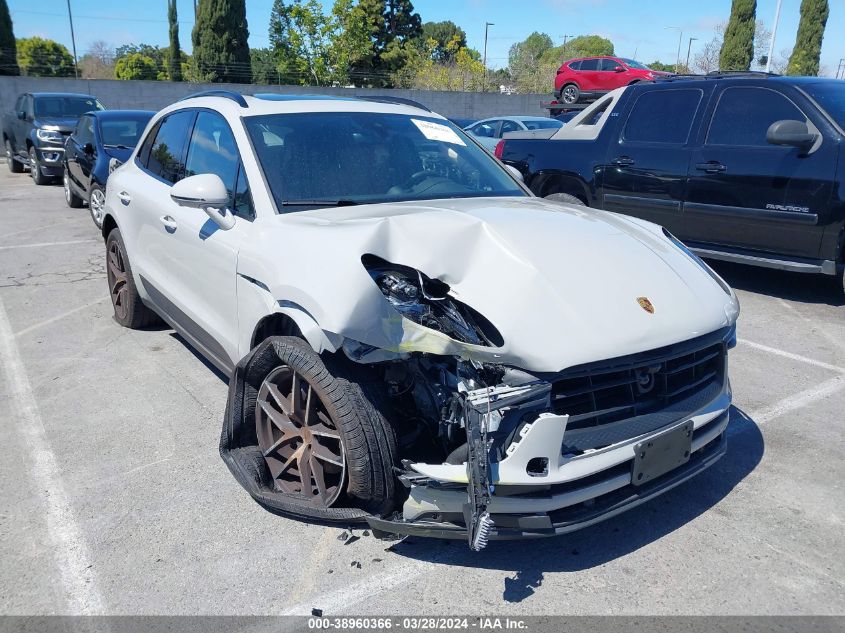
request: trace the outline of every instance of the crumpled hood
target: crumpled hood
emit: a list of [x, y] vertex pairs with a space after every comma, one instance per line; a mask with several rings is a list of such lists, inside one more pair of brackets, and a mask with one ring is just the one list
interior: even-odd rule
[[[533, 372], [557, 371], [573, 365], [635, 353], [699, 336], [730, 324], [738, 310], [735, 297], [729, 296], [702, 267], [670, 242], [655, 225], [610, 213], [531, 198], [482, 198], [336, 208], [289, 214], [270, 219], [260, 239], [276, 241], [279, 259], [268, 284], [276, 299], [296, 304], [309, 313], [324, 330], [383, 349], [454, 354], [513, 365]], [[408, 322], [392, 309], [361, 264], [361, 256], [368, 253], [419, 270], [450, 285], [453, 296], [484, 314], [505, 338], [501, 349], [469, 346]], [[240, 272], [264, 280], [256, 262], [241, 259]], [[638, 298], [647, 297], [655, 307], [653, 315], [638, 304]]]

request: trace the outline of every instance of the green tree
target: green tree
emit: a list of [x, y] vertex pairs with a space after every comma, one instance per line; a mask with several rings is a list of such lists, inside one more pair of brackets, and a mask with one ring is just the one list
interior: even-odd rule
[[245, 0], [199, 0], [196, 22], [192, 32], [193, 52], [192, 58], [198, 74], [210, 81], [219, 82], [250, 83], [252, 78], [248, 39], [249, 34], [246, 16]]
[[598, 35], [586, 35], [574, 38], [565, 44], [547, 51], [543, 57], [543, 61], [547, 63], [552, 62], [559, 65], [560, 63], [569, 59], [580, 57], [605, 56], [611, 56], [615, 55], [613, 42]]
[[435, 41], [431, 54], [434, 61], [440, 63], [445, 63], [453, 61], [457, 50], [467, 47], [466, 32], [450, 20], [439, 22], [427, 22], [422, 25], [422, 42]]
[[17, 39], [17, 60], [22, 74], [30, 76], [53, 77], [71, 77], [75, 75], [74, 62], [73, 58], [65, 46], [52, 40], [36, 37]]
[[6, 0], [0, 0], [0, 75], [20, 75], [20, 70], [17, 60], [17, 46], [13, 31], [13, 25]]
[[547, 53], [554, 50], [553, 39], [546, 33], [532, 32], [524, 41], [512, 45], [509, 51], [509, 60], [508, 69], [512, 80], [517, 91], [526, 93], [537, 92], [547, 92], [551, 88], [557, 61], [543, 60]]
[[396, 81], [399, 86], [407, 88], [444, 91], [478, 91], [489, 89], [493, 84], [488, 78], [478, 51], [460, 45], [459, 38], [453, 37], [444, 49], [446, 62], [438, 62], [436, 52], [437, 42], [432, 38], [427, 40], [423, 47], [418, 46], [414, 48], [407, 65], [396, 74]]
[[749, 70], [754, 54], [754, 42], [756, 23], [756, 0], [733, 0], [730, 17], [724, 36], [719, 59], [719, 69], [724, 71], [729, 70]]
[[413, 42], [422, 36], [422, 21], [410, 0], [359, 0], [358, 7], [369, 42], [368, 51], [361, 59], [352, 64], [350, 75], [353, 81], [357, 84], [379, 87], [389, 87], [393, 86], [402, 70], [418, 52]]
[[133, 53], [117, 60], [115, 67], [115, 78], [122, 80], [155, 80], [159, 78], [159, 72], [155, 60], [140, 53]]
[[800, 7], [800, 17], [795, 46], [790, 57], [786, 73], [790, 75], [799, 75], [814, 76], [818, 75], [822, 42], [829, 14], [828, 0], [802, 0]]
[[352, 0], [336, 0], [330, 14], [324, 14], [320, 2], [316, 0], [294, 0], [286, 4], [281, 0], [276, 0], [272, 9], [269, 34], [276, 61], [278, 78], [286, 83], [309, 85], [344, 85], [348, 82], [351, 66], [369, 52], [369, 43], [361, 9], [354, 5]]
[[176, 0], [168, 0], [169, 43], [168, 56], [168, 76], [171, 81], [181, 82], [183, 78], [182, 75], [182, 59], [179, 38], [179, 34], [178, 17], [176, 4]]
[[[647, 65], [652, 70], [666, 72], [676, 72], [676, 64], [666, 64], [659, 61], [655, 61]], [[683, 70], [683, 67], [678, 70]]]
[[277, 70], [274, 52], [272, 48], [251, 48], [250, 53], [253, 82], [257, 84], [275, 84], [279, 82], [279, 75]]

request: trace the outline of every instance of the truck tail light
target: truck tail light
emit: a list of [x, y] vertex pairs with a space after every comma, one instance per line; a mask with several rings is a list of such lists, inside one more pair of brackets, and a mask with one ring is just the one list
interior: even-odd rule
[[494, 151], [494, 156], [501, 159], [503, 155], [505, 143], [505, 139], [501, 139], [496, 145]]

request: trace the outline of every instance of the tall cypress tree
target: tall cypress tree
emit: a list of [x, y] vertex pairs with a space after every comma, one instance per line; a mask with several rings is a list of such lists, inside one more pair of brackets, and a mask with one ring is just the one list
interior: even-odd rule
[[372, 47], [371, 53], [353, 65], [351, 74], [355, 83], [380, 87], [391, 87], [393, 83], [393, 75], [407, 63], [410, 43], [422, 35], [422, 21], [410, 0], [359, 0], [358, 4], [368, 31]]
[[248, 44], [248, 27], [246, 17], [245, 0], [199, 0], [196, 22], [192, 33], [193, 51], [193, 60], [199, 75], [205, 80], [217, 82], [250, 83], [252, 78], [250, 56]]
[[0, 75], [20, 75], [20, 70], [17, 61], [17, 46], [13, 31], [13, 26], [6, 0], [0, 0]]
[[183, 80], [181, 65], [181, 52], [179, 40], [179, 33], [178, 18], [176, 4], [176, 0], [168, 0], [169, 43], [168, 72], [170, 80], [179, 82]]
[[795, 46], [789, 60], [787, 71], [787, 75], [803, 75], [814, 76], [818, 75], [822, 42], [829, 13], [828, 0], [802, 0], [800, 7], [800, 17]]
[[754, 40], [756, 16], [756, 0], [733, 0], [732, 5], [730, 19], [726, 29], [720, 55], [720, 70], [749, 70], [754, 55]]

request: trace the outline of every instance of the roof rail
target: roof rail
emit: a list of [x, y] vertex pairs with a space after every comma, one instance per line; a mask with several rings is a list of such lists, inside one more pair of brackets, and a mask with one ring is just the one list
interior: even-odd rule
[[769, 73], [762, 71], [712, 71], [706, 74], [674, 74], [664, 77], [655, 77], [654, 82], [668, 82], [680, 80], [699, 80], [744, 77], [771, 78], [781, 76], [776, 73]]
[[194, 98], [205, 97], [220, 97], [229, 99], [235, 102], [240, 106], [244, 108], [248, 108], [248, 105], [242, 94], [232, 91], [220, 89], [214, 89], [191, 94], [178, 100], [181, 101]]
[[416, 101], [407, 98], [385, 95], [375, 95], [371, 96], [367, 95], [356, 95], [357, 99], [374, 102], [388, 103], [405, 105], [426, 111], [427, 112], [433, 112], [428, 107]]

